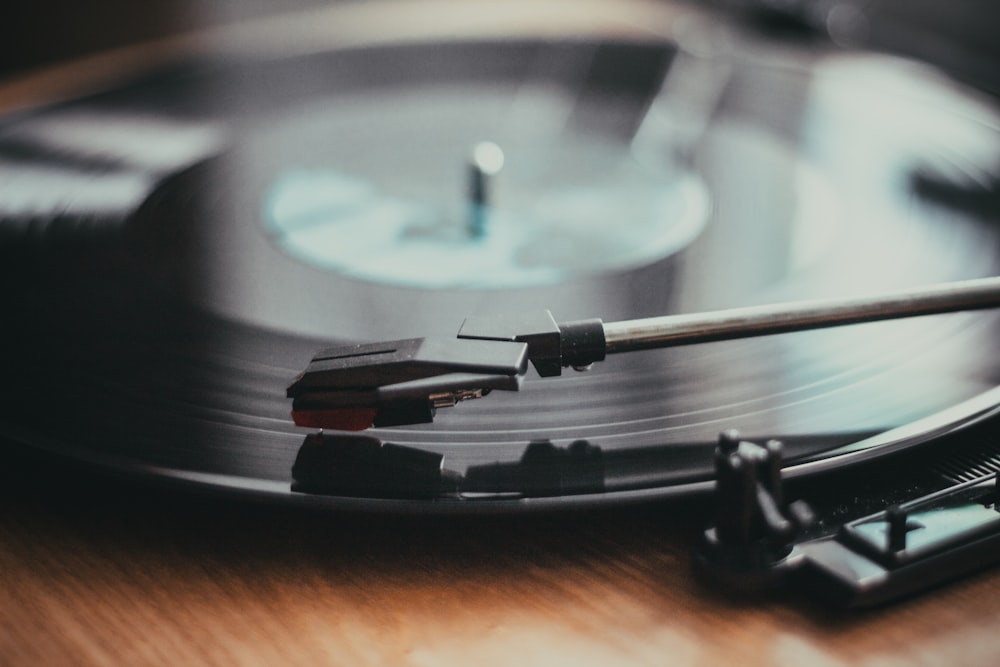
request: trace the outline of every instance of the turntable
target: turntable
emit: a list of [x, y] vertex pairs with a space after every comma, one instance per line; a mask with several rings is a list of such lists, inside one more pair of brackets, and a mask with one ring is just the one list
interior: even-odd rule
[[[750, 442], [783, 441], [784, 477], [793, 484], [899, 456], [924, 455], [1000, 411], [996, 313], [962, 312], [637, 352], [558, 377], [528, 369], [516, 392], [494, 391], [487, 400], [462, 401], [431, 419], [400, 418], [360, 435], [294, 426], [286, 389], [319, 349], [421, 337], [454, 339], [462, 323], [550, 311], [560, 323], [596, 317], [625, 321], [814, 299], [865, 300], [883, 293], [995, 276], [1000, 268], [996, 200], [1000, 132], [995, 99], [926, 65], [813, 40], [765, 38], [732, 17], [685, 4], [591, 3], [450, 4], [446, 13], [415, 3], [338, 7], [175, 40], [77, 91], [40, 101], [0, 89], [9, 111], [0, 125], [0, 225], [6, 290], [3, 365], [10, 389], [0, 416], [5, 442], [132, 478], [309, 507], [451, 514], [591, 507], [708, 494], [716, 483], [718, 433], [736, 428]], [[968, 444], [970, 462], [945, 481], [995, 469], [998, 451]]]

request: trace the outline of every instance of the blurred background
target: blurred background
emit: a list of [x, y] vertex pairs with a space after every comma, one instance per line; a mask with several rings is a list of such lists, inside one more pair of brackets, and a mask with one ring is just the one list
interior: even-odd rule
[[[898, 53], [934, 62], [960, 77], [995, 92], [1000, 91], [1000, 70], [993, 65], [1000, 57], [1000, 41], [997, 37], [1000, 3], [992, 0], [757, 0], [681, 0], [703, 6], [709, 5], [737, 13], [769, 30], [797, 31], [829, 38], [846, 46], [860, 46]], [[368, 2], [373, 0], [147, 0], [139, 3], [128, 0], [37, 0], [33, 2], [7, 3], [0, 13], [0, 77], [107, 49], [197, 29], [280, 13], [330, 5], [334, 1], [341, 4]]]
[[[110, 48], [132, 44], [206, 27], [296, 10], [333, 4], [328, 0], [146, 0], [142, 2], [127, 0], [36, 0], [32, 2], [7, 3], [0, 13], [0, 73], [5, 74], [66, 60]], [[341, 4], [347, 4], [348, 0], [336, 0]]]

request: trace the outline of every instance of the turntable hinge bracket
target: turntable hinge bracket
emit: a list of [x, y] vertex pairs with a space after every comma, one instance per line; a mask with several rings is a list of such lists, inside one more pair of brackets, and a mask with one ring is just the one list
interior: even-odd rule
[[842, 606], [871, 606], [941, 584], [1000, 561], [1000, 491], [997, 473], [992, 473], [906, 502], [844, 524], [836, 534], [803, 542], [795, 547], [796, 579]]
[[782, 444], [773, 439], [762, 445], [743, 440], [734, 429], [720, 434], [715, 456], [717, 513], [715, 525], [704, 531], [695, 560], [700, 575], [707, 580], [730, 589], [756, 591], [773, 587], [783, 576], [795, 537], [815, 520], [811, 508], [803, 501], [785, 504], [781, 478]]
[[804, 538], [803, 529], [821, 526], [805, 503], [783, 503], [780, 444], [772, 440], [760, 446], [740, 439], [735, 430], [722, 433], [716, 453], [716, 524], [705, 531], [695, 557], [696, 570], [707, 581], [731, 591], [761, 593], [791, 581], [840, 606], [857, 607], [877, 605], [936, 585], [1000, 561], [1000, 481], [996, 472], [985, 475], [844, 523], [838, 528], [824, 528], [819, 538], [814, 529]]

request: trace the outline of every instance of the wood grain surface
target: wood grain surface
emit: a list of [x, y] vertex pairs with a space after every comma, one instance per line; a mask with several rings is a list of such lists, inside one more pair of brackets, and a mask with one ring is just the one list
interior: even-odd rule
[[1000, 571], [988, 572], [898, 604], [868, 612], [831, 612], [796, 592], [766, 599], [734, 600], [708, 590], [692, 579], [689, 552], [701, 520], [685, 502], [619, 510], [483, 517], [413, 517], [305, 512], [144, 487], [103, 478], [74, 468], [56, 469], [30, 461], [9, 463], [3, 471], [0, 504], [0, 665], [116, 665], [120, 664], [489, 666], [496, 665], [993, 665], [1000, 654]]

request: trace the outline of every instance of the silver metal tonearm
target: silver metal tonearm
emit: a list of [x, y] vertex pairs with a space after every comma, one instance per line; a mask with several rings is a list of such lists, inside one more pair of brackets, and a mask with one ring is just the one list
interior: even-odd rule
[[956, 311], [1000, 307], [1000, 276], [917, 288], [872, 296], [804, 301], [605, 323], [598, 318], [558, 324], [548, 311], [520, 313], [512, 317], [474, 317], [466, 319], [456, 339], [410, 339], [380, 343], [342, 346], [320, 351], [287, 390], [296, 423], [302, 426], [356, 430], [370, 427], [430, 422], [436, 409], [486, 395], [492, 389], [518, 390], [530, 360], [540, 376], [560, 375], [564, 366], [582, 369], [614, 353], [741, 338]]
[[870, 296], [811, 300], [697, 313], [665, 316], [603, 324], [606, 354], [741, 338], [956, 311], [1000, 307], [1000, 277], [979, 279], [941, 284]]

